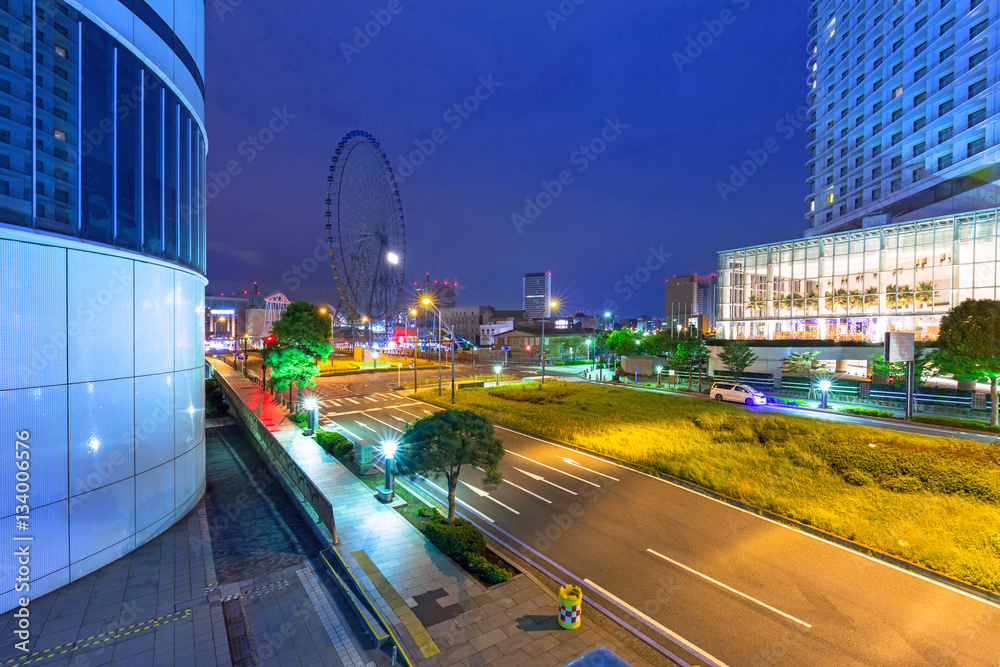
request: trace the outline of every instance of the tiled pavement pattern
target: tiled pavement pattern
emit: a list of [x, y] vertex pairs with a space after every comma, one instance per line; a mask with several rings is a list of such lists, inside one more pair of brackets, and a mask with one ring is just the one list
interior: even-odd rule
[[[147, 665], [208, 666], [233, 664], [221, 601], [234, 594], [242, 596], [259, 665], [360, 665], [388, 665], [392, 661], [384, 651], [359, 651], [361, 630], [342, 597], [325, 574], [325, 566], [318, 558], [319, 545], [294, 511], [281, 505], [288, 502], [279, 484], [268, 485], [258, 470], [252, 478], [263, 493], [258, 495], [246, 473], [261, 463], [238, 431], [226, 432], [227, 446], [213, 429], [208, 430], [208, 488], [202, 501], [176, 525], [130, 554], [73, 583], [31, 602], [32, 652], [27, 656], [13, 647], [13, 611], [0, 616], [0, 667], [68, 665], [86, 667], [106, 665]], [[249, 558], [231, 546], [244, 539], [254, 548]], [[216, 542], [225, 546], [221, 560], [212, 558]], [[304, 573], [313, 584], [308, 591], [300, 575]], [[334, 642], [327, 628], [340, 630]], [[271, 508], [284, 512], [279, 522]], [[321, 571], [322, 583], [313, 573]]]
[[[531, 665], [541, 667], [557, 667], [602, 644], [636, 667], [646, 667], [646, 663], [599, 628], [585, 624], [581, 629], [570, 631], [560, 629], [556, 620], [558, 605], [556, 596], [526, 574], [488, 590], [425, 540], [422, 534], [392, 509], [377, 502], [369, 488], [284, 418], [284, 411], [266, 397], [259, 417], [332, 504], [340, 543], [336, 547], [357, 581], [361, 583], [402, 641], [410, 658], [421, 667], [463, 665]], [[425, 659], [397, 615], [379, 593], [351, 554], [363, 549], [401, 597], [407, 601], [442, 652]], [[223, 363], [213, 364], [248, 406], [257, 407], [261, 390]]]

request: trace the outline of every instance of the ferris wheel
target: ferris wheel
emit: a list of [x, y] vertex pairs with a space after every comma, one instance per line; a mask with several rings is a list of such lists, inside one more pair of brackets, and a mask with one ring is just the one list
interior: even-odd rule
[[372, 134], [361, 131], [351, 131], [339, 142], [332, 160], [328, 182], [326, 221], [327, 240], [340, 301], [337, 314], [347, 323], [365, 322], [377, 338], [391, 337], [393, 320], [400, 310], [403, 294], [405, 259], [405, 233], [401, 202], [394, 176], [387, 159]]

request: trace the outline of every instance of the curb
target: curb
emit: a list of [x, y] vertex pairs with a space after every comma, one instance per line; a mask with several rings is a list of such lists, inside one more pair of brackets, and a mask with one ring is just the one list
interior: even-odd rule
[[[875, 550], [860, 544], [776, 513], [755, 506], [657, 470], [588, 450], [572, 444], [563, 442], [491, 420], [493, 424], [517, 433], [601, 459], [644, 474], [670, 482], [689, 490], [818, 538], [862, 555], [876, 559], [901, 569], [948, 586], [996, 605], [1000, 605], [1000, 594], [983, 589], [889, 554]], [[442, 406], [420, 401], [437, 409]]]

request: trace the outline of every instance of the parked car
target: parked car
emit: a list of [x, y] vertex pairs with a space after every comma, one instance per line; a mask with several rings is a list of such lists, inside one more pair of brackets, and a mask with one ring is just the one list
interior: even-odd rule
[[715, 382], [711, 387], [710, 394], [715, 400], [736, 402], [743, 403], [747, 405], [763, 405], [767, 403], [766, 396], [757, 390], [747, 385], [721, 382]]

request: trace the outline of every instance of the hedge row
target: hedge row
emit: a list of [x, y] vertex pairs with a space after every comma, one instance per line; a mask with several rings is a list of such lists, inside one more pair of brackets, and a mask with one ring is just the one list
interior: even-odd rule
[[468, 568], [488, 583], [493, 584], [505, 582], [514, 575], [511, 571], [493, 564], [485, 558], [486, 544], [483, 534], [473, 525], [461, 518], [455, 518], [453, 523], [449, 524], [443, 519], [439, 518], [428, 522], [423, 526], [423, 531], [428, 540], [444, 553], [465, 562]]
[[927, 424], [958, 428], [974, 431], [1000, 435], [1000, 427], [990, 425], [981, 421], [966, 419], [948, 417], [926, 416], [913, 416], [913, 421]]

